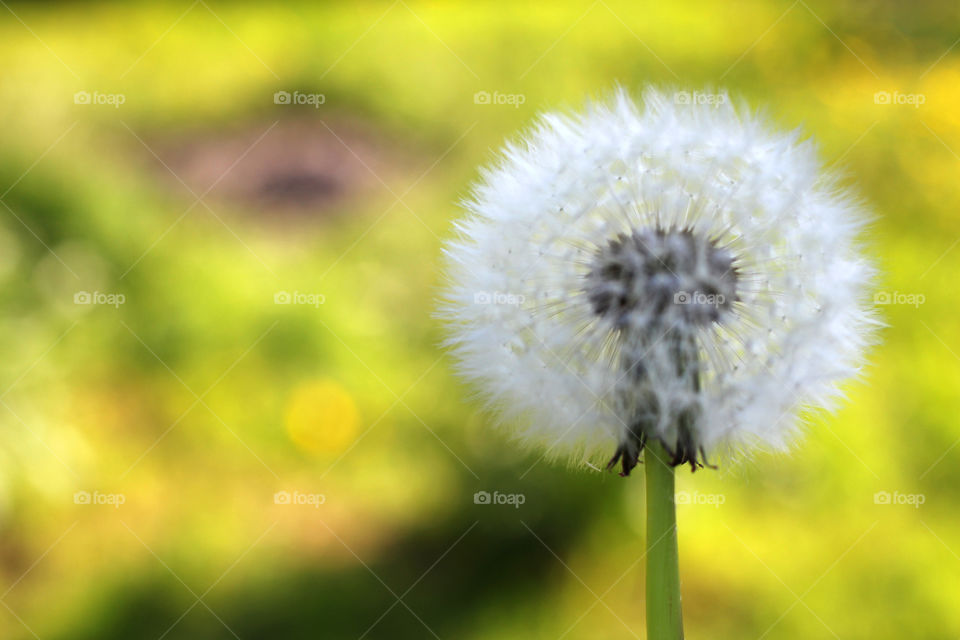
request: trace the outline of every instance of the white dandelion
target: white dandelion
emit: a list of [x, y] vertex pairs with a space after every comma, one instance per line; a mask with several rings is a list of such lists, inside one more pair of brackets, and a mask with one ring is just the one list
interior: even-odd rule
[[448, 284], [442, 308], [459, 368], [522, 442], [576, 461], [608, 460], [628, 475], [646, 444], [662, 444], [671, 465], [701, 466], [717, 451], [786, 447], [797, 431], [804, 408], [833, 407], [842, 394], [840, 384], [858, 373], [876, 323], [869, 306], [870, 265], [856, 239], [868, 215], [853, 195], [839, 186], [836, 175], [821, 170], [814, 146], [797, 132], [780, 133], [721, 93], [711, 104], [684, 104], [665, 92], [648, 91], [640, 107], [621, 91], [609, 103], [591, 105], [584, 115], [545, 114], [524, 138], [506, 146], [495, 165], [485, 170], [465, 207], [468, 215], [457, 223], [458, 238], [446, 246]]

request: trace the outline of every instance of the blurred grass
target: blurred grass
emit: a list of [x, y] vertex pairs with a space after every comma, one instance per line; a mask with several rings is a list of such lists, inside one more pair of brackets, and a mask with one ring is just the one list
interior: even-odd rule
[[[730, 87], [781, 125], [815, 133], [825, 164], [837, 163], [879, 215], [867, 239], [883, 270], [879, 289], [924, 295], [922, 306], [886, 305], [887, 329], [863, 384], [850, 385], [851, 404], [836, 417], [819, 417], [792, 457], [760, 455], [740, 466], [680, 478], [688, 496], [722, 496], [723, 504], [682, 504], [679, 518], [684, 601], [689, 637], [950, 637], [960, 635], [957, 410], [959, 339], [953, 283], [960, 274], [957, 207], [959, 131], [955, 4], [843, 3], [632, 4], [606, 1], [589, 4], [410, 3], [314, 4], [10, 4], [0, 25], [2, 139], [0, 150], [0, 434], [0, 569], [2, 638], [64, 638], [360, 637], [411, 637], [530, 638], [632, 637], [642, 634], [642, 482], [552, 467], [520, 452], [496, 433], [450, 374], [431, 311], [439, 246], [479, 164], [541, 108], [574, 108], [614, 86]], [[235, 132], [249, 144], [292, 120], [311, 123], [341, 164], [375, 188], [344, 184], [342, 197], [318, 200], [294, 216], [215, 192], [201, 203], [165, 169], [164, 146]], [[358, 413], [352, 441], [342, 437], [342, 411], [311, 414], [296, 429], [316, 432], [292, 439], [285, 418], [321, 380], [326, 393], [353, 398]], [[524, 493], [522, 508], [473, 505], [477, 490]], [[273, 104], [275, 91], [325, 94], [321, 108]], [[74, 305], [76, 291], [123, 293], [120, 307]], [[474, 104], [477, 91], [524, 94], [518, 107]], [[122, 106], [74, 104], [77, 91], [124, 94]], [[275, 305], [277, 291], [323, 294], [323, 305]], [[277, 491], [325, 495], [321, 506], [274, 504]], [[924, 95], [922, 106], [875, 104], [877, 91]], [[123, 495], [122, 506], [74, 504], [77, 491]], [[874, 504], [881, 491], [924, 495], [923, 506]]]

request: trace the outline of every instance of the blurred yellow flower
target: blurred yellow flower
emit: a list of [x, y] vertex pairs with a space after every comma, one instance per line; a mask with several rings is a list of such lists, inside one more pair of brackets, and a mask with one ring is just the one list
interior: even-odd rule
[[285, 413], [285, 422], [287, 431], [291, 439], [301, 449], [313, 455], [322, 455], [340, 452], [354, 439], [359, 421], [359, 413], [353, 397], [342, 385], [332, 380], [319, 380], [305, 383], [295, 389], [288, 401]]

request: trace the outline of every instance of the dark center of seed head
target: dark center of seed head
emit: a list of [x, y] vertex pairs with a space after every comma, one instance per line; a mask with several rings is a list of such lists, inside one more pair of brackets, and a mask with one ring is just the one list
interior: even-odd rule
[[664, 325], [691, 328], [702, 327], [721, 320], [731, 309], [737, 295], [738, 275], [734, 256], [709, 238], [688, 229], [658, 229], [652, 228], [618, 234], [597, 252], [593, 265], [586, 277], [586, 292], [595, 314], [608, 319], [621, 329], [629, 327], [652, 328]]

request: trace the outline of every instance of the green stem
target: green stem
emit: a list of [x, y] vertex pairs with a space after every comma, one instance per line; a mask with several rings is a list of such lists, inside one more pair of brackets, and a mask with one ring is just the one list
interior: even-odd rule
[[675, 500], [675, 485], [674, 468], [667, 462], [670, 458], [660, 441], [652, 440], [647, 443], [644, 461], [646, 484], [647, 531], [646, 615], [648, 640], [683, 640]]

